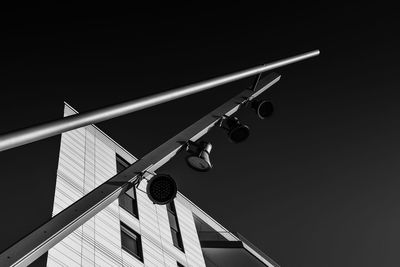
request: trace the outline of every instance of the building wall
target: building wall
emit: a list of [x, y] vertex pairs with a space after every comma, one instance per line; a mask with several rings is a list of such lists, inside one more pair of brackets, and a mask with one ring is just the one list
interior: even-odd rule
[[[166, 207], [155, 205], [149, 200], [145, 192], [146, 183], [144, 179], [136, 193], [137, 193], [139, 220], [120, 207], [117, 200], [100, 212], [48, 251], [47, 266], [177, 266], [177, 260], [185, 266], [205, 266], [204, 260], [197, 233], [192, 212], [185, 199], [179, 195], [175, 201], [176, 210], [179, 222], [185, 253], [173, 245]], [[132, 164], [137, 159], [130, 154], [101, 131], [92, 125], [62, 134], [53, 211], [53, 217], [61, 211], [116, 174], [116, 153]], [[121, 248], [120, 231], [120, 220], [141, 235], [143, 252], [143, 263]], [[66, 104], [64, 112], [65, 116], [76, 114], [75, 110]]]

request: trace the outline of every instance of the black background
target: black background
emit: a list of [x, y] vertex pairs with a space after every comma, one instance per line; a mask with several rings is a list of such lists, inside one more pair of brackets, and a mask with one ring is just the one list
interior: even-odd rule
[[[187, 167], [183, 155], [179, 155], [159, 170], [174, 175], [179, 185], [180, 191], [230, 230], [239, 232], [283, 266], [399, 266], [398, 250], [400, 237], [399, 120], [400, 116], [398, 71], [399, 21], [389, 7], [361, 5], [326, 6], [288, 5], [241, 6], [237, 5], [221, 8], [191, 4], [184, 8], [144, 9], [106, 4], [99, 9], [98, 3], [91, 6], [38, 6], [31, 8], [9, 7], [1, 10], [0, 133], [62, 117], [64, 100], [81, 112], [159, 92], [315, 49], [322, 50], [319, 57], [276, 70], [283, 78], [263, 96], [273, 99], [276, 110], [273, 117], [261, 121], [249, 110], [240, 111], [237, 116], [251, 127], [251, 136], [245, 143], [236, 145], [229, 142], [224, 132], [216, 129], [203, 138], [213, 143], [212, 160], [215, 169], [208, 173], [197, 173]], [[0, 191], [1, 218], [0, 251], [4, 249], [49, 219], [52, 211], [60, 136], [0, 153], [1, 182]], [[98, 126], [137, 157], [141, 157], [249, 85], [253, 79], [246, 79], [231, 84], [99, 124]]]

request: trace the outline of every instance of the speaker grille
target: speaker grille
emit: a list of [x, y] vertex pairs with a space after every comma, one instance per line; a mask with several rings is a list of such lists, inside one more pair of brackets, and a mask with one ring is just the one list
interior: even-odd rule
[[168, 175], [163, 174], [159, 174], [155, 176], [148, 182], [147, 189], [147, 193], [149, 197], [154, 203], [162, 205], [171, 202], [175, 197], [177, 193], [177, 187], [176, 183], [172, 177]]

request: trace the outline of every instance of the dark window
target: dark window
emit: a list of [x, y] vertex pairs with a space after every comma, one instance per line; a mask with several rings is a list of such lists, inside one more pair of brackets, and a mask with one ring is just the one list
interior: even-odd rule
[[182, 250], [182, 251], [184, 250], [183, 245], [183, 244], [180, 232], [176, 231], [175, 230], [171, 228], [171, 233], [174, 246]]
[[167, 207], [168, 212], [172, 213], [173, 214], [177, 213], [176, 212], [175, 205], [174, 206], [174, 201], [172, 201], [166, 205]]
[[177, 266], [180, 267], [184, 267], [184, 265], [179, 262], [177, 262]]
[[[121, 207], [137, 218], [138, 218], [138, 210], [137, 203], [136, 192], [134, 187], [132, 187], [119, 197], [119, 206]], [[119, 173], [131, 165], [119, 155], [117, 153], [116, 155], [116, 161], [117, 173]]]
[[121, 157], [120, 155], [116, 154], [116, 165], [117, 173], [119, 173], [131, 165], [131, 164]]
[[121, 244], [123, 249], [140, 260], [143, 261], [142, 247], [141, 242], [141, 238], [139, 234], [138, 234], [130, 228], [123, 223], [121, 221]]
[[184, 249], [182, 239], [177, 216], [175, 206], [173, 201], [172, 201], [166, 205], [167, 207], [169, 222], [170, 224], [171, 234], [174, 246], [184, 251]]
[[138, 211], [136, 194], [135, 189], [133, 186], [132, 188], [128, 189], [124, 194], [120, 195], [119, 200], [119, 206], [121, 207], [137, 218], [138, 218]]

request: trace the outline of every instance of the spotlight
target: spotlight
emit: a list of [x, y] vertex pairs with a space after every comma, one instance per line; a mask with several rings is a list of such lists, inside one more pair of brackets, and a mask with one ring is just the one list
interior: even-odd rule
[[168, 204], [170, 202], [176, 197], [177, 191], [177, 185], [174, 179], [170, 175], [166, 174], [157, 174], [151, 178], [148, 182], [146, 189], [147, 194], [150, 199], [154, 203], [160, 205]]
[[257, 115], [260, 119], [263, 119], [267, 117], [271, 116], [274, 110], [273, 105], [272, 103], [266, 100], [253, 100], [250, 105], [252, 109], [254, 109]]
[[231, 141], [235, 143], [239, 143], [247, 139], [250, 133], [250, 129], [248, 126], [241, 123], [240, 122], [237, 117], [228, 117], [226, 120], [226, 124], [227, 128], [224, 128], [228, 131], [228, 135]]
[[198, 147], [200, 151], [198, 154], [198, 151], [187, 157], [186, 160], [189, 166], [195, 170], [204, 172], [209, 171], [212, 167], [212, 165], [210, 161], [210, 154], [212, 147], [211, 143], [207, 142], [202, 142], [200, 145], [196, 144], [197, 148]]

